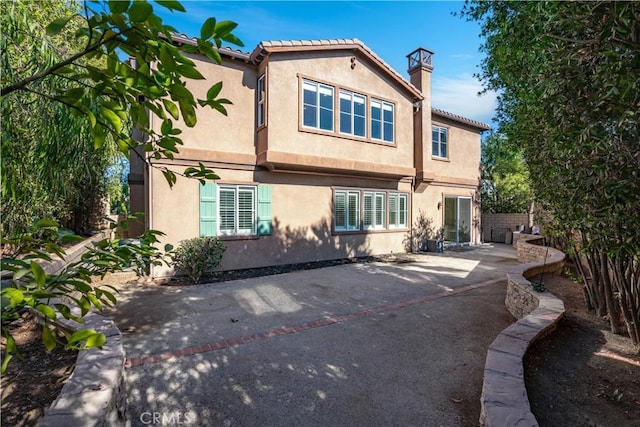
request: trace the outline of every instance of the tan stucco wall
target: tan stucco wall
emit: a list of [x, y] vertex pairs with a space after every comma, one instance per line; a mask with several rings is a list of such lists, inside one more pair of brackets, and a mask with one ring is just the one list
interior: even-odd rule
[[[363, 57], [357, 56], [355, 68], [351, 69], [351, 58], [356, 54], [352, 52], [318, 52], [314, 53], [299, 53], [277, 54], [269, 59], [268, 68], [268, 149], [281, 152], [342, 159], [355, 159], [365, 162], [381, 163], [390, 166], [412, 167], [413, 163], [413, 104], [406, 92], [391, 84], [376, 67], [371, 66]], [[338, 121], [334, 120], [335, 136], [298, 131], [301, 120], [300, 89], [300, 77], [303, 77], [395, 103], [396, 126], [395, 131], [395, 144], [365, 142], [361, 140], [338, 136]], [[337, 88], [334, 93], [334, 99], [338, 96]]]
[[[431, 156], [426, 156], [425, 163], [425, 169], [434, 173], [436, 183], [443, 182], [463, 182], [474, 185], [478, 185], [481, 149], [480, 146], [481, 141], [479, 133], [471, 130], [453, 122], [443, 119], [437, 116], [433, 116], [432, 123], [435, 126], [440, 126], [448, 129], [448, 159], [442, 159]], [[433, 148], [429, 145], [429, 153]]]
[[[210, 87], [220, 81], [224, 84], [218, 98], [226, 98], [232, 101], [233, 105], [225, 105], [228, 115], [226, 116], [211, 107], [198, 107], [197, 112], [198, 121], [195, 127], [189, 129], [181, 120], [174, 126], [182, 129], [181, 137], [186, 146], [194, 148], [228, 152], [232, 153], [255, 154], [255, 91], [257, 76], [255, 68], [239, 62], [225, 59], [221, 66], [197, 55], [189, 57], [196, 63], [198, 70], [207, 80], [195, 80], [187, 79], [187, 86], [197, 99], [206, 99], [206, 94]], [[158, 130], [162, 122], [154, 118], [153, 126]]]
[[[272, 186], [272, 209], [273, 235], [224, 241], [227, 248], [220, 268], [224, 270], [255, 267], [380, 254], [404, 252], [403, 241], [407, 230], [346, 234], [332, 232], [332, 187], [365, 188], [410, 192], [410, 183], [392, 183], [376, 180], [341, 177], [319, 176], [220, 169], [215, 171], [223, 178], [217, 183], [250, 184], [262, 183]], [[167, 243], [177, 246], [181, 240], [199, 236], [199, 185], [197, 181], [180, 178], [171, 191], [159, 171], [153, 171], [153, 227], [167, 234], [161, 240], [161, 246]], [[164, 267], [155, 267], [153, 276], [163, 276], [172, 274], [171, 270]]]

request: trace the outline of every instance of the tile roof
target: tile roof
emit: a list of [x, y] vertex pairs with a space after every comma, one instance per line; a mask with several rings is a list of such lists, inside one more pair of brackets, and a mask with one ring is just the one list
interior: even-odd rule
[[403, 76], [399, 73], [365, 44], [357, 38], [351, 39], [331, 39], [309, 40], [291, 40], [269, 41], [262, 41], [254, 51], [252, 55], [258, 56], [264, 51], [274, 50], [272, 49], [282, 50], [302, 48], [319, 49], [357, 49], [361, 50], [376, 63], [389, 73], [419, 99], [423, 98], [421, 92]]
[[[421, 92], [403, 76], [399, 73], [365, 44], [357, 38], [350, 39], [329, 39], [307, 40], [287, 40], [261, 41], [252, 52], [246, 52], [228, 47], [222, 47], [217, 50], [223, 55], [246, 62], [256, 64], [260, 63], [270, 51], [304, 50], [327, 49], [360, 49], [375, 62], [389, 73], [399, 82], [418, 97], [422, 98]], [[481, 130], [491, 130], [490, 125], [436, 108], [432, 108], [432, 114], [436, 115], [474, 127]], [[181, 34], [173, 34], [174, 41], [196, 45], [196, 38]]]
[[491, 126], [485, 123], [471, 119], [436, 108], [432, 108], [432, 114], [434, 114], [455, 121], [472, 126], [473, 127], [483, 130], [490, 130]]

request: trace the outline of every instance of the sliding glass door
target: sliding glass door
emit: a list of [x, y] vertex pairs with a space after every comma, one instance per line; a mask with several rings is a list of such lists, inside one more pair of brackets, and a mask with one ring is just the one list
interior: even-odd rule
[[471, 217], [472, 213], [471, 198], [467, 197], [445, 197], [444, 224], [444, 237], [446, 241], [456, 243], [471, 243]]

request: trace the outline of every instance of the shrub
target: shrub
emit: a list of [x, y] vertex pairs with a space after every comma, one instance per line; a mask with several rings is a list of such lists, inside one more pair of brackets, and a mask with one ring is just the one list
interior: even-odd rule
[[174, 266], [181, 272], [187, 275], [194, 284], [199, 283], [205, 272], [216, 267], [220, 264], [223, 254], [226, 249], [223, 242], [214, 237], [199, 237], [181, 241], [178, 246], [173, 255]]

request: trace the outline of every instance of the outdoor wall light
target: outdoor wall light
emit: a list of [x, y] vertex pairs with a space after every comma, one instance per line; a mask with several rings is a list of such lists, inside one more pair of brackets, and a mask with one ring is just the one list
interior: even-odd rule
[[440, 200], [437, 204], [437, 209], [440, 210], [442, 206], [442, 202]]

